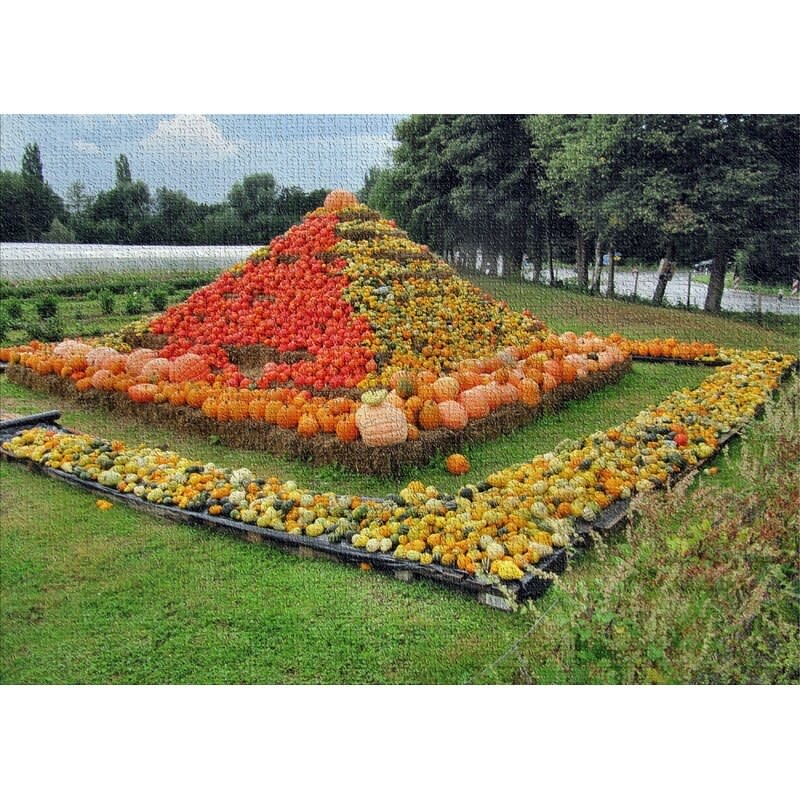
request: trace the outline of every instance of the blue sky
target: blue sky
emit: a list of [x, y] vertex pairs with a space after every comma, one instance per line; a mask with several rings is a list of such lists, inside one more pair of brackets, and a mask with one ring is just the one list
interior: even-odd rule
[[0, 169], [19, 172], [24, 145], [36, 141], [41, 151], [45, 179], [62, 197], [70, 184], [79, 179], [93, 193], [112, 187], [115, 175], [114, 159], [123, 152], [129, 159], [133, 178], [147, 183], [152, 192], [162, 186], [183, 191], [197, 201], [214, 202], [223, 200], [231, 186], [248, 174], [270, 172], [282, 186], [295, 185], [307, 190], [324, 187], [358, 190], [369, 167], [389, 163], [394, 124], [406, 115], [380, 114], [308, 115], [292, 114], [260, 115], [89, 115], [20, 115], [4, 114], [0, 116]]

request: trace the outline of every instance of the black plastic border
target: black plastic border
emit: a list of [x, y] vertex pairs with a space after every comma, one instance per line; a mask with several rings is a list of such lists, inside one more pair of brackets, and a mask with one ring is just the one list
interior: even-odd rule
[[[537, 573], [526, 575], [518, 581], [484, 582], [461, 570], [434, 564], [429, 565], [397, 559], [387, 553], [370, 553], [345, 541], [331, 543], [324, 534], [318, 537], [290, 533], [240, 522], [229, 518], [150, 502], [131, 493], [126, 493], [76, 476], [0, 450], [0, 455], [7, 461], [21, 465], [32, 471], [155, 516], [185, 524], [204, 527], [249, 541], [274, 544], [284, 550], [308, 556], [320, 556], [351, 564], [365, 564], [407, 582], [419, 577], [445, 585], [450, 589], [470, 594], [483, 604], [503, 610], [512, 610], [519, 601], [544, 595], [552, 581], [546, 573], [560, 574], [567, 568], [566, 550], [558, 549], [536, 563]], [[0, 429], [0, 442], [10, 439], [21, 430], [35, 426], [68, 433], [74, 432], [55, 422], [61, 412], [53, 411], [5, 421]]]

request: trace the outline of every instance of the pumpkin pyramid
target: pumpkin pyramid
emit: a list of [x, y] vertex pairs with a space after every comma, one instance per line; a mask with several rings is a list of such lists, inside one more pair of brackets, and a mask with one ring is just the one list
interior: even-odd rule
[[406, 465], [425, 463], [437, 452], [511, 431], [565, 400], [583, 396], [603, 384], [618, 380], [629, 363], [616, 343], [591, 334], [553, 333], [528, 312], [517, 312], [454, 273], [449, 265], [348, 193], [334, 192], [301, 222], [158, 317], [135, 324], [100, 342], [65, 341], [53, 346], [33, 343], [5, 355], [25, 368], [14, 372], [19, 381], [42, 379], [47, 390], [84, 393], [112, 408], [135, 408], [136, 413], [160, 421], [172, 413], [177, 423], [217, 434], [226, 441], [326, 463], [334, 461], [357, 470], [390, 474]]
[[517, 313], [456, 275], [451, 267], [379, 214], [358, 203], [354, 196], [340, 191], [329, 194], [324, 206], [250, 257], [149, 324], [162, 357], [172, 360], [189, 352], [201, 357], [216, 375], [223, 374], [228, 385], [241, 387], [289, 385], [314, 391], [360, 389], [389, 384], [396, 372], [407, 370], [426, 370], [438, 376], [458, 367], [464, 360], [492, 357], [504, 348], [521, 347], [544, 326], [530, 315]]

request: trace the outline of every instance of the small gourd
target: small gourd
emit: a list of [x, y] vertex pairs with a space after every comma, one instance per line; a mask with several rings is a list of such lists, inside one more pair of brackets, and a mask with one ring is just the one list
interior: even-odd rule
[[470, 467], [470, 464], [468, 460], [464, 455], [457, 453], [453, 453], [446, 458], [445, 465], [448, 472], [455, 475], [462, 475], [469, 471]]

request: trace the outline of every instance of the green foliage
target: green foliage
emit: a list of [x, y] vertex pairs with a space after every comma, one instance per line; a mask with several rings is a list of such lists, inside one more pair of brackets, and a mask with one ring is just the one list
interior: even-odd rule
[[126, 315], [140, 315], [144, 309], [144, 302], [143, 297], [135, 293], [126, 296], [124, 306]]
[[115, 302], [116, 298], [113, 292], [107, 289], [103, 289], [99, 294], [98, 299], [101, 309], [104, 314], [109, 315], [114, 312]]
[[161, 289], [157, 289], [151, 293], [150, 298], [154, 311], [163, 311], [167, 308], [169, 301], [169, 296], [167, 292]]
[[1, 307], [3, 312], [11, 323], [18, 322], [23, 319], [24, 311], [23, 306], [20, 300], [14, 297], [4, 300]]
[[28, 324], [27, 329], [27, 335], [30, 340], [37, 340], [45, 342], [55, 342], [63, 340], [65, 336], [63, 322], [59, 316], [44, 317], [39, 321], [34, 321]]
[[58, 311], [58, 299], [52, 295], [46, 295], [37, 299], [35, 306], [38, 316], [43, 320], [55, 317]]
[[720, 475], [691, 484], [684, 482], [670, 493], [635, 504], [637, 519], [621, 539], [602, 544], [588, 557], [600, 568], [596, 576], [584, 576], [581, 564], [557, 591], [556, 609], [537, 629], [537, 641], [519, 661], [517, 681], [560, 683], [796, 684], [800, 676], [800, 587], [797, 555], [800, 544], [800, 428], [797, 416], [800, 387], [796, 378], [779, 403], [768, 406], [765, 420], [746, 434], [738, 456], [720, 467]]
[[25, 149], [22, 161], [22, 169], [21, 173], [0, 172], [0, 241], [40, 241], [44, 232], [48, 230], [56, 217], [64, 214], [63, 201], [44, 180], [42, 164], [38, 144], [28, 144]]
[[116, 185], [119, 186], [124, 184], [128, 184], [132, 182], [132, 178], [130, 166], [127, 156], [122, 154], [116, 159], [115, 163]]
[[30, 143], [25, 146], [22, 158], [22, 173], [23, 179], [30, 180], [40, 183], [44, 183], [43, 170], [39, 146], [35, 143]]
[[11, 327], [11, 323], [5, 309], [0, 308], [0, 342], [4, 341]]
[[67, 226], [56, 217], [52, 222], [50, 228], [42, 236], [42, 241], [53, 243], [73, 243], [77, 240], [74, 231]]

